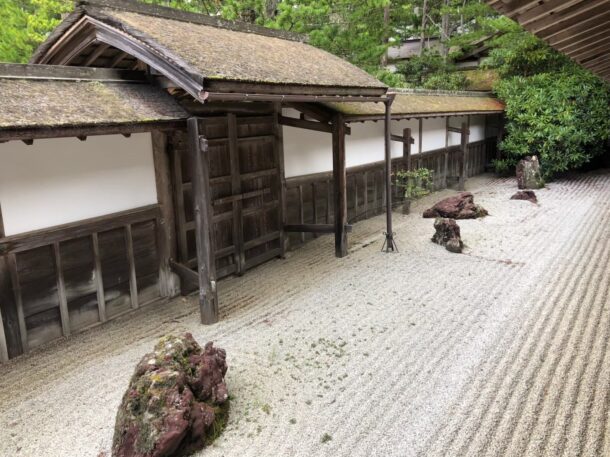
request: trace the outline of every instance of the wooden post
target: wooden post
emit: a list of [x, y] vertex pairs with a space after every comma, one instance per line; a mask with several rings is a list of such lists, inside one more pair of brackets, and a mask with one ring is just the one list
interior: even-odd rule
[[468, 127], [466, 122], [463, 122], [461, 126], [461, 143], [458, 166], [459, 164], [459, 177], [458, 190], [463, 191], [465, 188], [465, 160], [468, 144]]
[[[393, 97], [389, 97], [385, 102], [385, 184], [386, 206], [386, 229], [384, 245], [381, 247], [387, 252], [391, 252], [398, 251], [394, 238], [392, 223], [392, 206], [391, 183], [391, 164], [392, 160], [391, 155], [391, 106], [394, 99]], [[421, 134], [420, 136], [420, 144], [421, 142]]]
[[332, 129], [333, 159], [334, 199], [335, 250], [335, 255], [340, 258], [347, 256], [348, 252], [346, 226], [347, 222], [346, 173], [345, 140], [346, 130], [343, 115], [338, 113], [333, 116]]
[[406, 167], [409, 172], [412, 168], [411, 159], [411, 147], [415, 140], [411, 136], [411, 129], [406, 127], [403, 131], [403, 160]]
[[419, 132], [418, 145], [418, 152], [420, 155], [423, 151], [423, 118], [419, 118], [419, 124], [418, 128]]
[[279, 118], [282, 114], [282, 107], [281, 103], [275, 103], [274, 124], [274, 133], [275, 137], [274, 150], [277, 157], [277, 161], [279, 172], [280, 187], [279, 204], [280, 246], [281, 252], [281, 256], [283, 259], [288, 248], [288, 238], [285, 234], [283, 227], [286, 225], [287, 221], [286, 217], [287, 213], [286, 184], [285, 174], [283, 128], [279, 122]]
[[189, 118], [187, 122], [188, 133], [189, 153], [191, 159], [193, 195], [193, 202], [195, 225], [199, 283], [199, 300], [202, 325], [212, 324], [218, 322], [218, 300], [216, 286], [216, 276], [214, 254], [212, 242], [212, 212], [209, 179], [209, 165], [207, 140], [199, 135], [199, 118]]
[[451, 117], [447, 116], [445, 126], [445, 144], [444, 163], [444, 167], [442, 187], [447, 189], [447, 180], [449, 172], [449, 130], [450, 118]]
[[158, 237], [160, 264], [159, 268], [160, 294], [164, 297], [172, 297], [178, 295], [180, 291], [177, 277], [170, 269], [170, 259], [176, 259], [177, 253], [176, 228], [171, 173], [170, 160], [167, 135], [160, 131], [153, 131], [151, 134], [153, 150], [153, 156], [157, 196], [161, 214], [157, 229], [159, 233]]
[[[6, 336], [4, 328], [5, 324], [2, 313], [2, 309], [5, 304], [5, 298], [3, 293], [5, 289], [3, 285], [8, 277], [8, 272], [5, 264], [4, 255], [0, 259], [0, 362], [7, 362], [9, 358], [8, 348]], [[0, 206], [0, 239], [5, 238], [4, 226], [1, 208]]]

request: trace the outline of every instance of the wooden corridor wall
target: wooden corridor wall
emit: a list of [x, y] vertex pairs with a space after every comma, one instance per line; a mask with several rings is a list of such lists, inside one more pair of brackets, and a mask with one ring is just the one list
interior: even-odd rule
[[[201, 135], [207, 139], [209, 175], [213, 214], [213, 227], [212, 246], [216, 260], [216, 275], [218, 279], [233, 274], [239, 275], [269, 259], [283, 254], [282, 187], [281, 177], [283, 172], [280, 149], [281, 141], [276, 115], [247, 116], [229, 115], [202, 118], [199, 127]], [[170, 139], [170, 148], [173, 164], [176, 217], [179, 263], [194, 270], [197, 266], [191, 170], [185, 134], [177, 131]]]
[[[326, 172], [286, 179], [287, 224], [330, 224], [334, 220], [332, 196], [333, 182], [332, 172]], [[351, 223], [374, 216], [383, 212], [385, 207], [384, 162], [379, 162], [350, 168], [347, 169], [348, 222]], [[445, 152], [448, 151], [448, 177], [457, 177], [459, 173], [461, 146], [458, 145], [417, 154], [411, 156], [411, 168], [427, 168], [433, 171], [433, 185], [435, 190], [443, 189], [446, 181], [444, 173], [444, 164]], [[469, 144], [464, 162], [464, 177], [471, 177], [484, 172], [485, 168], [496, 155], [496, 138], [490, 138]], [[317, 235], [308, 233], [287, 234], [293, 248]], [[406, 169], [406, 159], [402, 157], [391, 160], [393, 173], [401, 169]], [[401, 204], [403, 199], [398, 186], [393, 186], [393, 202], [397, 205]]]

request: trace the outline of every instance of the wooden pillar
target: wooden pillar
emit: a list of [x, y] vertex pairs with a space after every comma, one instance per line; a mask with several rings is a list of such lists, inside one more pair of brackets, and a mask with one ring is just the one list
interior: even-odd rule
[[450, 118], [451, 117], [447, 116], [445, 126], [445, 144], [444, 163], [444, 167], [442, 187], [445, 188], [447, 187], [447, 180], [449, 172], [449, 130]]
[[385, 248], [385, 252], [398, 251], [394, 238], [392, 222], [392, 205], [391, 182], [391, 176], [392, 170], [391, 165], [392, 161], [391, 154], [391, 106], [394, 99], [393, 97], [389, 97], [387, 101], [385, 101], [385, 183], [386, 205], [386, 224], [385, 241], [382, 250]]
[[218, 300], [216, 286], [216, 277], [214, 251], [212, 241], [212, 211], [209, 178], [209, 169], [208, 146], [207, 140], [199, 134], [199, 118], [189, 118], [187, 122], [189, 151], [192, 172], [193, 202], [195, 225], [199, 283], [199, 301], [202, 324], [212, 324], [218, 322]]
[[[6, 299], [4, 295], [5, 287], [2, 286], [6, 281], [9, 275], [8, 271], [5, 264], [5, 257], [0, 255], [0, 362], [4, 362], [8, 361], [9, 357], [7, 341], [6, 335], [4, 327], [5, 323], [3, 318], [2, 309], [4, 307]], [[4, 238], [5, 236], [1, 207], [0, 208], [0, 239]]]
[[171, 161], [167, 135], [160, 131], [152, 131], [151, 136], [152, 140], [156, 187], [158, 203], [160, 207], [160, 216], [157, 223], [159, 258], [160, 294], [164, 297], [172, 297], [178, 295], [180, 291], [177, 277], [170, 269], [170, 259], [177, 259], [177, 248], [176, 227], [171, 174]]
[[340, 258], [345, 257], [348, 253], [347, 237], [346, 228], [347, 222], [346, 171], [345, 142], [346, 127], [342, 113], [338, 113], [333, 116], [332, 129], [333, 159], [334, 201], [335, 248], [335, 255]]
[[465, 161], [468, 145], [468, 126], [466, 122], [463, 122], [461, 126], [461, 144], [458, 164], [459, 168], [459, 175], [458, 190], [463, 191], [465, 187]]
[[408, 171], [412, 171], [412, 146], [414, 143], [414, 139], [412, 138], [411, 129], [406, 127], [403, 131], [403, 161], [405, 166]]
[[419, 132], [418, 145], [418, 152], [420, 155], [423, 151], [423, 118], [419, 118], [419, 124], [418, 128]]
[[284, 227], [287, 223], [286, 217], [287, 213], [286, 186], [284, 156], [283, 126], [279, 122], [279, 118], [282, 113], [282, 107], [281, 103], [275, 103], [274, 122], [274, 133], [275, 139], [274, 146], [274, 151], [276, 155], [279, 173], [280, 186], [279, 205], [280, 212], [279, 216], [280, 234], [280, 242], [281, 256], [283, 259], [288, 248], [288, 238], [285, 234]]

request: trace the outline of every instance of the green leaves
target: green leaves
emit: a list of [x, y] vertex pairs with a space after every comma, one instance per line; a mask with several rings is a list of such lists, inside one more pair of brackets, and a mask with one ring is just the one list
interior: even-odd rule
[[[604, 143], [610, 137], [610, 86], [592, 74], [571, 63], [567, 63], [557, 71], [540, 73], [532, 76], [519, 76], [507, 77], [495, 85], [495, 92], [506, 104], [507, 134], [500, 146], [505, 155], [505, 160], [498, 164], [502, 168], [514, 166], [518, 160], [527, 155], [538, 155], [543, 173], [546, 178], [581, 166], [603, 151]], [[544, 57], [544, 62], [552, 62], [551, 68], [554, 68], [556, 59]]]

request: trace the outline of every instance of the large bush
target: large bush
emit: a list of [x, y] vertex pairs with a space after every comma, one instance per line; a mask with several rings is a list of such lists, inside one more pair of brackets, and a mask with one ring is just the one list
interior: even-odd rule
[[503, 171], [509, 169], [525, 156], [536, 154], [540, 159], [543, 173], [547, 179], [561, 172], [580, 167], [602, 152], [610, 134], [610, 85], [575, 64], [540, 40], [513, 23], [500, 37], [495, 40], [488, 65], [497, 68], [502, 78], [495, 84], [494, 89], [499, 98], [506, 103], [506, 134], [500, 146], [505, 158], [496, 163], [497, 169]]
[[558, 73], [543, 73], [529, 77], [518, 76], [500, 81], [495, 86], [496, 93], [506, 104], [507, 134], [500, 147], [505, 156], [504, 161], [498, 164], [501, 168], [511, 167], [522, 157], [535, 154], [539, 156], [545, 177], [551, 177], [555, 174], [579, 167], [603, 151], [604, 145], [610, 134], [610, 92], [607, 85], [598, 78], [584, 70], [572, 69], [572, 71], [562, 71]]

